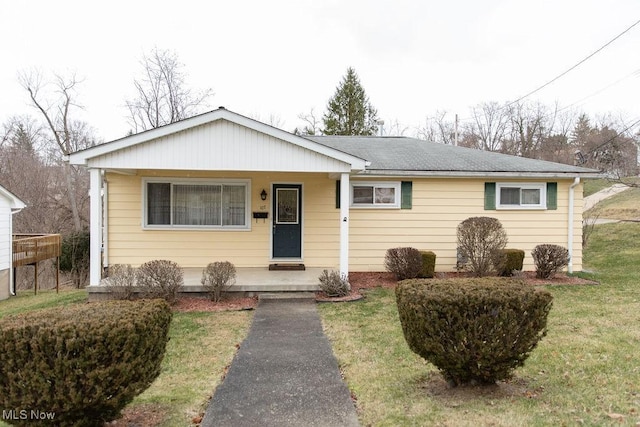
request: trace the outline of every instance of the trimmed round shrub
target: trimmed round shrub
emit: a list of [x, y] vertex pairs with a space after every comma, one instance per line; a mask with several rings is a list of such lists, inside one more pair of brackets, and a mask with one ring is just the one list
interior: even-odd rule
[[399, 283], [395, 290], [400, 320], [405, 338], [411, 350], [436, 366], [450, 384], [457, 385], [469, 383], [490, 384], [510, 377], [514, 369], [522, 365], [539, 341], [546, 335], [547, 317], [552, 305], [552, 297], [550, 293], [510, 279], [500, 278], [471, 278], [463, 280], [456, 279], [409, 280]]
[[236, 273], [235, 267], [231, 262], [225, 261], [218, 261], [213, 263], [209, 263], [202, 273], [201, 283], [208, 292], [212, 301], [219, 302], [222, 296], [222, 292], [226, 290], [235, 283]]
[[385, 257], [385, 268], [390, 272], [395, 274], [398, 280], [417, 278], [420, 274], [422, 270], [422, 256], [417, 249], [410, 247], [399, 247], [397, 248], [387, 249]]
[[569, 264], [569, 253], [567, 249], [561, 246], [552, 244], [543, 244], [535, 247], [532, 254], [536, 268], [536, 278], [548, 279], [551, 278], [559, 271]]
[[[172, 313], [167, 303], [161, 300], [140, 300], [136, 301], [109, 301], [33, 311], [0, 319], [0, 408], [26, 413], [28, 419], [32, 410], [44, 411], [55, 414], [54, 420], [41, 421], [41, 425], [78, 426], [102, 426], [104, 422], [116, 419], [123, 408], [137, 395], [146, 389], [159, 374], [167, 342]], [[6, 421], [16, 425], [38, 425], [37, 420], [31, 419]]]
[[348, 295], [350, 291], [350, 285], [347, 278], [338, 271], [329, 271], [325, 269], [319, 277], [319, 287], [327, 296], [334, 297], [342, 297]]
[[136, 277], [137, 283], [141, 290], [144, 297], [152, 299], [155, 298], [162, 298], [170, 304], [177, 303], [178, 293], [184, 283], [183, 276], [183, 270], [177, 263], [169, 260], [153, 260], [143, 264], [138, 268]]
[[135, 296], [135, 286], [136, 270], [129, 264], [115, 264], [108, 267], [108, 277], [101, 280], [101, 285], [106, 286], [113, 299], [122, 300], [132, 300]]
[[422, 267], [419, 276], [421, 278], [433, 278], [435, 273], [436, 255], [433, 251], [420, 251], [421, 256], [422, 260]]
[[500, 276], [513, 276], [514, 272], [522, 271], [525, 254], [524, 250], [516, 249], [504, 249], [497, 252], [495, 261], [494, 262], [495, 268]]
[[463, 261], [461, 266], [471, 272], [474, 277], [483, 277], [492, 274], [494, 269], [494, 261], [497, 254], [500, 250], [504, 249], [508, 241], [507, 235], [498, 219], [490, 217], [470, 217], [459, 224], [457, 228], [457, 241], [459, 257]]

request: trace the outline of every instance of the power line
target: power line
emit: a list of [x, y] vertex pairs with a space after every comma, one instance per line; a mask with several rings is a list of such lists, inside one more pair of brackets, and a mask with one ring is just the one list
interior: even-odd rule
[[539, 91], [548, 86], [562, 77], [582, 64], [601, 51], [607, 47], [638, 24], [640, 24], [640, 19], [634, 23], [619, 34], [611, 40], [589, 55], [574, 65], [551, 80], [541, 86], [522, 96], [508, 104], [505, 106], [507, 107], [520, 101]]

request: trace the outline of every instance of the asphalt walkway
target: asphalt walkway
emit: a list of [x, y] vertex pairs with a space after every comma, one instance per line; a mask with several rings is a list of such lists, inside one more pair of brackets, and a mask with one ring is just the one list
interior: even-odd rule
[[261, 300], [255, 312], [248, 336], [243, 342], [230, 367], [223, 383], [217, 389], [201, 422], [201, 427], [227, 426], [359, 426], [355, 410], [349, 391], [341, 377], [338, 365], [328, 340], [323, 332], [315, 300]]

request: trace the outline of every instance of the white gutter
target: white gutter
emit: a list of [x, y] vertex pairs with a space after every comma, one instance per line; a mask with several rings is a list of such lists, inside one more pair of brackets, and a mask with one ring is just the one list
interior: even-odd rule
[[573, 273], [573, 248], [574, 226], [574, 202], [575, 204], [574, 195], [574, 189], [580, 182], [580, 177], [575, 177], [573, 182], [569, 188], [569, 195], [568, 218], [568, 238], [567, 247], [569, 254], [569, 261], [567, 267], [567, 271], [569, 274]]

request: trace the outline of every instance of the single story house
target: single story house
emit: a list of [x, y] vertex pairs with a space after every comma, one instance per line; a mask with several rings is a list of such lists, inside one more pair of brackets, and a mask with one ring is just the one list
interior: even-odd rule
[[436, 252], [436, 271], [455, 270], [457, 258], [456, 231], [458, 223], [472, 216], [490, 216], [500, 219], [509, 237], [509, 247], [526, 251], [525, 269], [534, 269], [530, 253], [537, 244], [548, 243], [563, 245], [571, 251], [571, 270], [582, 269], [582, 179], [599, 176], [596, 170], [434, 143], [406, 137], [312, 136], [295, 135], [220, 107], [214, 111], [70, 154], [69, 162], [90, 168], [91, 196], [91, 286], [99, 285], [104, 266], [121, 263], [136, 265], [155, 259], [171, 259], [186, 268], [202, 268], [212, 261], [228, 261], [241, 268], [266, 268], [270, 265], [303, 264], [307, 267], [334, 269], [344, 273], [359, 271], [384, 271], [385, 250], [403, 245]]
[[0, 300], [6, 299], [16, 291], [12, 289], [13, 283], [12, 234], [12, 215], [26, 207], [25, 203], [2, 186], [0, 186]]

